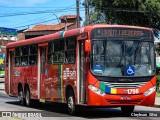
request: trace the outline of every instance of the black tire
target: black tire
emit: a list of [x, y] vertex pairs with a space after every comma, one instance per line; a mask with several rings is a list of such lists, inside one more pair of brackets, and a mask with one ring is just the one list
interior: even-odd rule
[[72, 90], [70, 90], [67, 96], [67, 106], [68, 114], [70, 115], [74, 115], [76, 112], [75, 99], [75, 98], [74, 94]]
[[134, 110], [134, 106], [122, 106], [121, 109], [122, 113], [127, 114], [129, 114], [133, 112]]
[[25, 105], [24, 93], [22, 87], [23, 86], [19, 87], [18, 92], [18, 94], [19, 104], [23, 106], [24, 105]]
[[27, 87], [25, 91], [25, 100], [26, 106], [31, 107], [32, 103], [32, 101], [30, 95], [30, 91], [28, 87]]

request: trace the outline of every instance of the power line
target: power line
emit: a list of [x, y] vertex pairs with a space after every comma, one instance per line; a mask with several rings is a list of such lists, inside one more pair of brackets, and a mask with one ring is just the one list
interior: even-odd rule
[[56, 10], [51, 10], [39, 11], [29, 12], [17, 13], [3, 14], [0, 15], [0, 17], [6, 17], [17, 16], [24, 15], [33, 14], [37, 14], [50, 13], [58, 12], [66, 10], [67, 9], [62, 9], [55, 11]]
[[11, 27], [17, 26], [17, 25], [26, 23], [38, 20], [43, 20], [48, 18], [52, 16], [54, 15], [51, 15], [47, 16], [49, 15], [45, 16], [47, 15], [40, 17], [30, 20], [23, 22], [12, 25]]
[[[59, 8], [63, 8], [65, 9], [57, 9], [38, 11], [29, 12], [15, 13], [5, 14], [1, 14], [0, 17], [9, 17], [16, 16], [25, 15], [36, 14], [51, 13], [55, 15], [55, 13], [60, 12], [64, 12], [75, 11], [76, 9], [77, 8], [72, 6], [74, 5], [72, 5], [67, 7], [66, 8], [62, 7], [56, 7]], [[16, 27], [12, 27], [14, 26], [18, 25], [16, 24], [17, 25], [12, 25], [11, 29], [12, 28], [19, 28], [33, 25], [41, 23], [43, 23], [55, 20], [57, 19], [49, 19], [51, 20], [42, 21], [34, 23], [28, 24], [29, 25], [24, 25]], [[32, 20], [21, 23], [18, 24], [22, 24], [29, 22], [37, 20], [41, 20], [40, 19], [45, 17], [46, 16], [38, 18]], [[85, 7], [79, 7], [81, 11], [85, 11], [82, 9]], [[22, 8], [20, 7], [7, 7], [10, 8]], [[31, 8], [41, 8], [41, 7], [28, 7]], [[1, 5], [0, 8], [2, 7]], [[42, 7], [42, 9], [43, 8], [45, 7]], [[27, 6], [26, 8], [28, 8]], [[48, 6], [47, 8], [49, 8]]]
[[58, 19], [51, 19], [49, 20], [43, 21], [30, 24], [21, 26], [16, 27], [12, 27], [15, 28], [15, 29], [24, 27], [33, 25], [43, 23], [53, 21]]
[[[43, 16], [44, 17], [37, 18], [33, 20], [27, 21], [20, 24], [22, 24], [33, 21], [38, 20], [47, 16]], [[64, 10], [67, 9], [68, 9], [74, 6], [74, 4], [71, 5], [67, 7], [66, 6]], [[51, 14], [55, 15], [59, 23], [59, 19], [58, 16], [54, 13]], [[12, 26], [16, 26], [17, 24], [16, 25], [12, 25]], [[62, 6], [61, 8], [63, 8]], [[55, 10], [55, 12], [56, 12], [56, 11]], [[63, 10], [63, 12], [64, 12], [64, 11]], [[48, 18], [49, 17], [47, 17], [47, 18]], [[46, 19], [46, 18], [45, 17], [45, 19]]]
[[71, 10], [71, 8], [67, 10], [66, 9], [56, 10], [58, 11], [54, 10], [50, 10], [42, 11], [28, 12], [18, 13], [4, 14], [1, 14], [0, 17], [6, 17], [17, 16], [26, 15], [33, 14], [37, 14], [50, 13], [62, 12], [69, 11], [75, 11], [76, 9], [77, 8], [72, 8]]

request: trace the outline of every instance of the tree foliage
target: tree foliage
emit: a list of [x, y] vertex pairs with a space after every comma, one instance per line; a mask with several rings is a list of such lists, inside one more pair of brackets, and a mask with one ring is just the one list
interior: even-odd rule
[[[96, 17], [97, 18], [101, 18], [97, 16], [102, 16], [103, 14], [104, 19], [105, 22], [111, 24], [121, 24], [132, 25], [136, 25], [150, 27], [160, 29], [160, 0], [90, 0], [92, 10], [90, 10], [94, 13], [103, 13], [101, 14], [97, 14]], [[95, 15], [93, 18], [95, 19]], [[91, 16], [93, 16], [92, 14]], [[95, 20], [94, 21], [95, 23]]]

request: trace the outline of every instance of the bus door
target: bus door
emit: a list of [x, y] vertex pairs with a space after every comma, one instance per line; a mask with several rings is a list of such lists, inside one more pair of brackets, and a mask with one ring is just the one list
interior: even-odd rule
[[85, 54], [84, 45], [84, 41], [79, 41], [79, 73], [80, 71], [79, 76], [79, 97], [80, 95], [79, 99], [80, 103], [85, 103], [86, 101], [86, 91], [85, 93], [86, 87], [85, 89], [86, 85], [85, 74], [86, 73], [85, 70], [86, 69], [85, 66], [86, 66], [85, 63]]
[[10, 74], [9, 81], [9, 95], [13, 94], [13, 89], [15, 89], [13, 86], [13, 81], [14, 73], [13, 69], [14, 65], [14, 51], [10, 51], [10, 57], [9, 61], [10, 59], [9, 64], [9, 76]]
[[39, 62], [40, 64], [38, 69], [40, 73], [38, 74], [40, 74], [39, 77], [39, 83], [38, 81], [39, 85], [38, 83], [39, 93], [40, 91], [39, 95], [40, 99], [45, 99], [45, 83], [46, 85], [45, 80], [45, 73], [46, 59], [46, 46], [42, 46], [38, 47], [41, 49], [39, 49], [40, 53], [39, 59], [40, 61]]

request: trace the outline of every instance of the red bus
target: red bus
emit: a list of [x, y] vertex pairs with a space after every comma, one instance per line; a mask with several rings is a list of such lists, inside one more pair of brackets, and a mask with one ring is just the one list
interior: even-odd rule
[[156, 85], [154, 39], [152, 30], [148, 28], [135, 26], [117, 25], [102, 25], [99, 24], [71, 30], [58, 32], [53, 34], [43, 36], [19, 41], [7, 44], [6, 49], [7, 53], [6, 57], [5, 76], [5, 91], [10, 96], [18, 96], [21, 105], [25, 104], [30, 107], [34, 100], [39, 100], [39, 102], [52, 102], [67, 103], [69, 114], [74, 114], [76, 110], [76, 105], [99, 107], [121, 107], [122, 112], [132, 112], [135, 105], [140, 105], [147, 106], [154, 105]]

